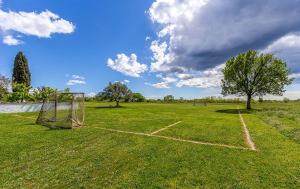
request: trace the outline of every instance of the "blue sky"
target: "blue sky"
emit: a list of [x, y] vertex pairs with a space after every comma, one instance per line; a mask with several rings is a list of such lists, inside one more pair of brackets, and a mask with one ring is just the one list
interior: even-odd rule
[[[23, 51], [29, 60], [33, 87], [44, 86], [50, 86], [60, 89], [69, 87], [74, 91], [82, 91], [88, 93], [96, 93], [102, 90], [109, 81], [119, 81], [126, 82], [133, 91], [141, 92], [148, 97], [157, 98], [171, 93], [176, 97], [194, 98], [212, 95], [220, 96], [219, 82], [221, 77], [221, 70], [226, 59], [248, 49], [253, 49], [263, 52], [271, 52], [287, 61], [294, 77], [300, 78], [300, 4], [298, 0], [280, 1], [242, 1], [234, 0], [226, 3], [220, 0], [88, 0], [42, 0], [2, 0], [0, 12], [0, 74], [10, 76], [14, 57], [18, 51]], [[288, 88], [286, 96], [293, 98], [300, 98], [300, 87], [298, 80]]]

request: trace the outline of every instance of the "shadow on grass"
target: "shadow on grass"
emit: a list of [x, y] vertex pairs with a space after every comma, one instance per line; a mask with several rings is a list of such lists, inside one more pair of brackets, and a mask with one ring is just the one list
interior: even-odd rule
[[97, 107], [94, 106], [92, 107], [87, 107], [89, 108], [102, 109], [113, 109], [126, 108], [125, 106], [117, 106], [119, 107], [115, 106], [95, 106]]
[[261, 110], [255, 109], [249, 110], [245, 109], [241, 109], [238, 111], [237, 109], [224, 109], [220, 110], [216, 110], [216, 112], [220, 113], [233, 114], [239, 114], [239, 111], [243, 114], [251, 114], [255, 112], [259, 111]]
[[47, 132], [56, 131], [70, 131], [78, 128], [82, 128], [80, 127], [73, 127], [75, 128], [67, 127], [52, 126], [42, 125], [37, 125], [45, 128], [44, 132], [45, 131]]

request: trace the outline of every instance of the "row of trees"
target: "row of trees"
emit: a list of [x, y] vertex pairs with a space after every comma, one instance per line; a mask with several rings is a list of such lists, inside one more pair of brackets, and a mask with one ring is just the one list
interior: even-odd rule
[[[12, 80], [4, 76], [0, 76], [0, 99], [1, 101], [5, 100], [10, 101], [24, 101], [24, 100], [29, 98], [29, 91], [31, 88], [31, 74], [29, 70], [28, 61], [25, 55], [21, 52], [18, 52], [16, 56], [14, 62], [13, 72], [12, 76]], [[12, 93], [9, 92], [12, 90]]]
[[[3, 93], [0, 92], [0, 94], [4, 94], [0, 96], [0, 101], [15, 102], [23, 102], [27, 101], [36, 102], [41, 102], [46, 99], [50, 99], [48, 98], [52, 95], [53, 96], [58, 90], [54, 88], [48, 87], [42, 86], [44, 87], [39, 87], [34, 89], [29, 92], [30, 88], [22, 84], [14, 84], [13, 89], [14, 87], [14, 92], [10, 93], [5, 89], [5, 92]], [[63, 90], [65, 91], [63, 92], [67, 92], [71, 91], [67, 88]], [[2, 87], [0, 87], [0, 90], [2, 90]]]
[[98, 94], [95, 99], [97, 101], [103, 101], [105, 100], [112, 101], [116, 102], [116, 107], [120, 107], [120, 103], [121, 101], [126, 102], [154, 102], [175, 103], [208, 103], [206, 102], [213, 103], [218, 103], [223, 102], [221, 103], [232, 102], [243, 102], [239, 99], [226, 99], [219, 97], [209, 97], [200, 99], [188, 100], [181, 97], [178, 99], [174, 99], [176, 98], [172, 95], [168, 95], [166, 96], [162, 99], [156, 99], [146, 100], [146, 99], [142, 94], [138, 93], [132, 93], [124, 83], [118, 82], [114, 83], [109, 83], [107, 87], [105, 87], [103, 91], [99, 93]]
[[[31, 84], [31, 74], [29, 68], [28, 61], [26, 57], [22, 52], [18, 52], [14, 60], [12, 79], [11, 80], [8, 78], [4, 76], [0, 76], [0, 101], [18, 102], [31, 101], [41, 101], [47, 98], [51, 95], [55, 93], [57, 90], [53, 88], [49, 87], [39, 87], [33, 90], [30, 90], [32, 89]], [[69, 88], [64, 90], [69, 91]]]
[[[127, 91], [122, 95], [120, 95], [117, 99], [113, 97], [117, 96], [118, 90], [114, 90], [119, 83], [113, 83], [115, 84], [110, 83], [104, 90], [105, 91], [98, 93], [99, 94], [95, 97], [87, 97], [86, 100], [89, 101], [114, 101], [116, 102], [116, 106], [121, 102], [137, 102], [158, 103], [191, 103], [196, 104], [217, 103], [244, 103], [247, 101], [240, 98], [225, 98], [218, 96], [213, 96], [195, 99], [184, 99], [183, 97], [177, 98], [176, 98], [172, 95], [167, 95], [161, 99], [146, 99], [142, 94], [138, 93], [132, 93], [129, 89], [123, 91]], [[256, 103], [269, 102], [267, 103], [274, 102], [280, 102], [277, 100], [265, 100], [261, 97], [257, 99], [251, 99], [251, 102]], [[291, 101], [290, 99], [286, 98], [285, 97], [282, 101], [286, 103]], [[122, 87], [126, 87], [125, 85], [121, 83]], [[115, 96], [112, 94], [116, 92]], [[300, 101], [300, 99], [299, 99], [295, 101]], [[111, 87], [114, 86], [116, 87]]]

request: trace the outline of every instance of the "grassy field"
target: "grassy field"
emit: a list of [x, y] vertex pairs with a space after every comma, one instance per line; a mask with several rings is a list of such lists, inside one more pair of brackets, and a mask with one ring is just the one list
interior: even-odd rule
[[123, 104], [124, 108], [107, 108], [108, 104], [88, 103], [86, 110], [86, 127], [70, 130], [53, 130], [34, 124], [37, 113], [9, 114], [0, 114], [0, 188], [300, 188], [300, 139], [299, 135], [300, 123], [300, 104], [255, 104], [256, 111], [242, 111], [242, 115], [257, 149], [256, 151], [250, 150], [245, 140], [245, 136], [237, 109], [238, 104], [210, 104], [206, 107], [189, 104]]

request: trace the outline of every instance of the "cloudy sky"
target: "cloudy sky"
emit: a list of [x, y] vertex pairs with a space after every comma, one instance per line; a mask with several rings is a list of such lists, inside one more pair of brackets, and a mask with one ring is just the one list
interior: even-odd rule
[[213, 95], [220, 96], [220, 80], [222, 76], [221, 71], [227, 59], [247, 50], [252, 49], [265, 53], [273, 53], [286, 61], [291, 71], [291, 77], [297, 78], [293, 84], [287, 88], [286, 96], [290, 98], [300, 98], [300, 0], [151, 0], [85, 0], [42, 0], [0, 0], [0, 74], [10, 76], [14, 57], [18, 51], [23, 51], [29, 60], [33, 81], [33, 87], [46, 85], [61, 89], [69, 87], [74, 91], [82, 91], [91, 94], [101, 91], [109, 81], [120, 81], [126, 83], [134, 91], [138, 91], [151, 98], [157, 98], [171, 93], [176, 97], [194, 98]]

